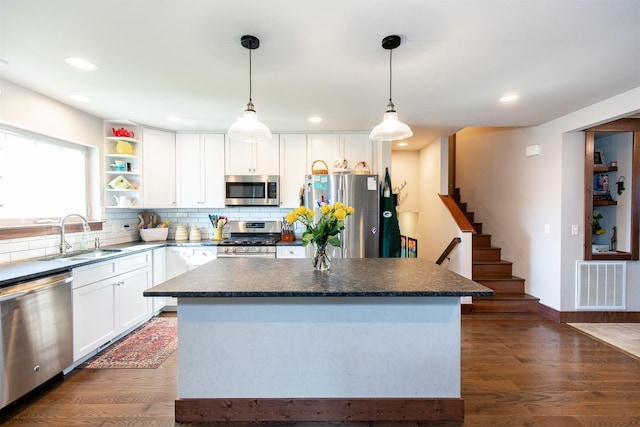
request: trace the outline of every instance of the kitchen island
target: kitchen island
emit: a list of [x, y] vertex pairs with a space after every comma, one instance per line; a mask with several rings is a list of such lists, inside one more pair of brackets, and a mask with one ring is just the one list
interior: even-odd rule
[[309, 259], [222, 258], [147, 290], [144, 295], [178, 297], [178, 396], [175, 405], [176, 421], [280, 421], [461, 420], [464, 416], [464, 405], [460, 390], [460, 301], [461, 296], [492, 295], [490, 289], [422, 259], [335, 259], [330, 273], [314, 271]]

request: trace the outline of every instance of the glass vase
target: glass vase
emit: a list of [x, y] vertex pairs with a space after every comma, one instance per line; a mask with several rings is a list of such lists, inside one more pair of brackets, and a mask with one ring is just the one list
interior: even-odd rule
[[327, 250], [327, 245], [316, 245], [315, 248], [313, 258], [312, 258], [314, 269], [320, 271], [329, 271], [331, 266], [331, 258]]

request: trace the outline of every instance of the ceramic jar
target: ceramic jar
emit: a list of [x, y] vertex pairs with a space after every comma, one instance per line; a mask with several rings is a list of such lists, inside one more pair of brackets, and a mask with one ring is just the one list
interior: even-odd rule
[[179, 224], [176, 229], [175, 236], [175, 240], [180, 241], [188, 240], [189, 238], [186, 225], [182, 224]]

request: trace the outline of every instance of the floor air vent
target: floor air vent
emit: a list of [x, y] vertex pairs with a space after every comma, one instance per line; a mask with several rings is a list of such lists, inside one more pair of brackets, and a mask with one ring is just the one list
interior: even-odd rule
[[577, 261], [576, 277], [576, 309], [625, 309], [626, 304], [625, 300], [626, 290], [626, 263], [620, 262], [601, 262]]

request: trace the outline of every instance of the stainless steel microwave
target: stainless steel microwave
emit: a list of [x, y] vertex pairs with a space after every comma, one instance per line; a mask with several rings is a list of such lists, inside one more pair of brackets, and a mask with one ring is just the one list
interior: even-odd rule
[[225, 204], [228, 206], [279, 206], [279, 176], [275, 175], [225, 175]]

